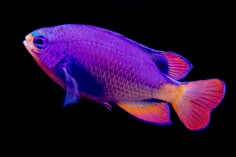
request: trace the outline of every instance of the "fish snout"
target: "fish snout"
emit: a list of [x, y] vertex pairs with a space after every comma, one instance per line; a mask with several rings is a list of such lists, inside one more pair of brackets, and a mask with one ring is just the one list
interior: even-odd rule
[[34, 45], [34, 38], [33, 34], [29, 33], [31, 34], [29, 34], [25, 36], [25, 41], [24, 39], [23, 44], [28, 51], [35, 59], [38, 58], [38, 54], [40, 54], [40, 52]]
[[32, 34], [31, 33], [25, 36], [25, 40], [23, 42], [24, 45], [28, 50], [32, 48], [33, 38], [34, 38]]

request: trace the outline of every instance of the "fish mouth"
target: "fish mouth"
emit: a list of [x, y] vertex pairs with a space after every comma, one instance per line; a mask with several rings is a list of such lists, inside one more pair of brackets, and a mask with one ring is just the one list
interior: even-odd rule
[[38, 53], [35, 49], [34, 45], [33, 44], [33, 40], [34, 38], [32, 34], [31, 33], [25, 36], [25, 40], [23, 40], [23, 44], [28, 51], [33, 57], [34, 59], [38, 59], [37, 55], [35, 54]]
[[33, 36], [31, 33], [25, 36], [25, 41], [24, 39], [23, 44], [29, 52], [31, 52], [33, 48], [33, 44], [32, 46], [33, 40]]
[[26, 48], [29, 52], [30, 51], [30, 47], [27, 41], [25, 40], [24, 39], [23, 44]]

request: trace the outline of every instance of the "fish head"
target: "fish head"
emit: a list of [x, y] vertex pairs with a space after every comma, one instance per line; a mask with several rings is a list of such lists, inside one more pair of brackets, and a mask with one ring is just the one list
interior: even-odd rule
[[23, 42], [24, 45], [29, 52], [34, 58], [34, 59], [39, 60], [42, 54], [47, 53], [47, 49], [49, 44], [47, 33], [46, 35], [45, 31], [39, 30], [35, 30], [37, 31], [34, 31], [25, 36], [25, 40]]
[[67, 50], [67, 46], [66, 41], [63, 37], [63, 31], [61, 31], [57, 28], [56, 30], [54, 27], [44, 27], [46, 28], [41, 28], [34, 31], [25, 36], [25, 40], [23, 42], [24, 45], [28, 51], [33, 57], [37, 63], [44, 66], [48, 68], [52, 68], [56, 66], [65, 56], [65, 54]]
[[38, 29], [31, 32], [25, 36], [25, 41], [24, 39], [23, 44], [28, 51], [34, 59], [36, 62], [47, 75], [53, 80], [61, 86], [64, 87], [64, 84], [63, 79], [64, 79], [63, 75], [61, 75], [62, 72], [61, 67], [65, 65], [66, 64], [66, 60], [68, 49], [69, 36], [66, 32], [66, 28], [65, 27], [61, 27], [57, 26], [59, 27], [47, 27]]

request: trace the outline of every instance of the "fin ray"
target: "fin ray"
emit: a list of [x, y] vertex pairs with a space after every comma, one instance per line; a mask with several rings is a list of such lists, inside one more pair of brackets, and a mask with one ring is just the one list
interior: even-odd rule
[[118, 105], [123, 109], [135, 117], [148, 122], [159, 124], [169, 124], [171, 123], [170, 116], [170, 110], [168, 104], [165, 102], [119, 102]]
[[75, 79], [68, 73], [66, 68], [63, 68], [64, 74], [65, 74], [65, 78], [66, 94], [64, 102], [63, 106], [64, 104], [64, 108], [65, 107], [72, 104], [77, 103], [79, 100], [79, 94], [78, 85]]
[[217, 107], [223, 98], [225, 93], [225, 85], [223, 81], [216, 79], [212, 79], [208, 80], [203, 80], [192, 82], [190, 82], [185, 85], [180, 85], [185, 87], [180, 87], [185, 90], [184, 91], [182, 95], [179, 99], [172, 103], [173, 107], [180, 119], [188, 129], [193, 130], [198, 130], [206, 127], [209, 123], [212, 110]]
[[165, 74], [171, 77], [176, 80], [182, 79], [183, 78], [189, 73], [192, 68], [192, 64], [185, 58], [173, 52], [162, 51], [158, 51], [152, 50], [150, 56], [151, 54], [151, 57], [159, 69]]

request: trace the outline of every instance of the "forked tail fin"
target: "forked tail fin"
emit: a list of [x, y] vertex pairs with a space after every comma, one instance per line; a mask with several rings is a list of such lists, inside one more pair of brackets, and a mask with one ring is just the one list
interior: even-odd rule
[[192, 82], [187, 83], [187, 84], [177, 87], [181, 90], [183, 94], [178, 98], [172, 102], [173, 107], [180, 119], [188, 129], [193, 130], [198, 130], [206, 127], [208, 124], [210, 120], [210, 116], [211, 112], [214, 108], [216, 108], [223, 98], [225, 93], [225, 83], [222, 81], [218, 79], [211, 79], [207, 80], [203, 80]]

